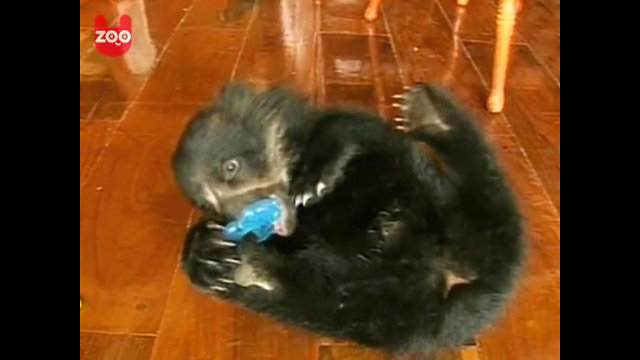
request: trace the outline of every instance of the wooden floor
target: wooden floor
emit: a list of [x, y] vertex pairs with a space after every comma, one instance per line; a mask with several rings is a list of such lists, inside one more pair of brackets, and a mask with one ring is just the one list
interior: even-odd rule
[[[361, 19], [366, 0], [191, 0], [101, 1], [81, 0], [80, 13], [80, 294], [85, 303], [80, 315], [80, 359], [180, 360], [185, 359], [315, 359], [389, 359], [385, 355], [292, 329], [224, 303], [200, 296], [191, 289], [177, 266], [182, 239], [195, 214], [176, 189], [169, 167], [169, 157], [186, 120], [229, 79], [247, 79], [262, 85], [287, 82], [308, 93], [317, 104], [351, 103], [371, 107], [392, 117], [391, 97], [405, 85], [421, 81], [440, 82], [451, 88], [474, 113], [497, 149], [527, 216], [531, 259], [528, 273], [507, 316], [468, 350], [438, 354], [438, 359], [553, 360], [560, 356], [560, 0], [525, 0], [514, 39], [504, 114], [490, 115], [484, 110], [492, 61], [495, 7], [493, 0], [471, 0], [465, 11], [456, 7], [455, 0], [387, 0], [381, 18], [371, 25]], [[121, 13], [131, 14], [134, 26], [132, 50], [123, 58], [106, 58], [93, 49], [93, 20], [100, 13], [112, 21]]]

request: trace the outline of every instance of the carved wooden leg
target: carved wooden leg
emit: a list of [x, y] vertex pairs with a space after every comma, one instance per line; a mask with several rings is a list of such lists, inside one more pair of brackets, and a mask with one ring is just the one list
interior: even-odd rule
[[509, 56], [511, 39], [515, 23], [516, 11], [516, 0], [500, 0], [497, 12], [496, 22], [497, 26], [496, 33], [496, 39], [493, 64], [493, 70], [490, 94], [487, 103], [488, 111], [494, 113], [501, 112], [504, 105], [504, 92], [505, 80]]
[[369, 21], [373, 21], [376, 20], [379, 14], [379, 10], [382, 0], [369, 0], [369, 2], [366, 9], [364, 14], [364, 18]]

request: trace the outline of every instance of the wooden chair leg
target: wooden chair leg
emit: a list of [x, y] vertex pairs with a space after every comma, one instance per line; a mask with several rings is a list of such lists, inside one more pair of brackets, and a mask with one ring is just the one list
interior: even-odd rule
[[490, 93], [487, 102], [488, 112], [497, 113], [502, 111], [504, 104], [504, 91], [506, 74], [509, 57], [511, 39], [515, 23], [516, 13], [516, 0], [500, 0], [497, 12], [496, 23], [496, 39], [493, 64], [493, 70]]
[[364, 18], [369, 21], [374, 21], [378, 18], [379, 14], [379, 11], [382, 0], [369, 0], [369, 2], [366, 9], [364, 14]]

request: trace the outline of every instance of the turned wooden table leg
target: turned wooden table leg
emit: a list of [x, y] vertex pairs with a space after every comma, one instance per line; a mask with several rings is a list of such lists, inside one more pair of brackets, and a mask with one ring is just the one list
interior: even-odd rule
[[373, 21], [377, 19], [379, 14], [379, 11], [382, 0], [369, 0], [364, 16], [366, 20], [371, 21]]
[[496, 38], [493, 65], [493, 70], [490, 93], [487, 102], [487, 107], [489, 112], [496, 113], [502, 111], [504, 104], [504, 93], [505, 81], [509, 56], [511, 40], [515, 23], [515, 19], [517, 11], [516, 6], [517, 0], [500, 0], [497, 12], [496, 23]]

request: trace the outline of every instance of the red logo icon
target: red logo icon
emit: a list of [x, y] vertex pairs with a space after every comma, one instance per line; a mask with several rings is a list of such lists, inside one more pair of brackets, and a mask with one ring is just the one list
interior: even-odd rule
[[122, 56], [130, 49], [132, 40], [131, 27], [131, 18], [127, 15], [122, 15], [119, 20], [119, 27], [107, 27], [107, 23], [106, 18], [102, 15], [100, 15], [95, 18], [95, 45], [98, 51], [104, 55], [112, 57]]

